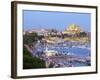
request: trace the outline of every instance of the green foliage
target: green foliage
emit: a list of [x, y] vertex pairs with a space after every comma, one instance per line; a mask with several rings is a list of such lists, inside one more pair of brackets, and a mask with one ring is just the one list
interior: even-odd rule
[[36, 41], [38, 40], [38, 36], [37, 33], [28, 33], [23, 36], [23, 40], [24, 44], [31, 44]]
[[43, 40], [41, 39], [45, 37], [41, 35], [42, 36], [38, 36], [38, 39], [41, 40]]
[[79, 36], [80, 34], [80, 37], [86, 37], [87, 35], [87, 33], [85, 32], [80, 32]]
[[23, 55], [23, 69], [28, 69], [41, 68], [45, 68], [45, 62], [42, 60], [38, 58], [32, 56], [31, 53], [30, 54], [24, 46]]

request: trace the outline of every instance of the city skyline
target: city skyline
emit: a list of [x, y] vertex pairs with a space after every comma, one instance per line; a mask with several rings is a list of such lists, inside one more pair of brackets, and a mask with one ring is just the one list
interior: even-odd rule
[[24, 29], [25, 31], [31, 29], [35, 29], [33, 28], [40, 29], [42, 28], [47, 29], [55, 29], [61, 31], [65, 30], [66, 27], [67, 29], [70, 24], [74, 24], [79, 26], [86, 31], [90, 32], [91, 30], [91, 15], [88, 13], [79, 13], [65, 12], [58, 12], [44, 11], [37, 11], [23, 10], [23, 23]]

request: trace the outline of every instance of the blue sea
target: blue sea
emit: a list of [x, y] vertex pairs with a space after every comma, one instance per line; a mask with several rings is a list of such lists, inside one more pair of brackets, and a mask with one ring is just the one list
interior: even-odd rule
[[58, 54], [65, 54], [78, 56], [82, 57], [86, 57], [90, 55], [91, 52], [90, 47], [91, 46], [85, 47], [84, 45], [80, 46], [69, 47], [67, 46], [55, 46], [51, 45], [53, 46], [49, 45], [48, 48], [47, 46], [40, 46], [38, 47], [38, 51], [44, 51], [46, 48], [47, 47], [49, 51], [50, 50], [53, 50], [58, 52]]
[[[90, 44], [84, 45], [70, 46], [63, 46], [63, 44], [59, 45], [54, 45], [56, 44], [52, 45], [47, 44], [49, 45], [44, 45], [38, 44], [40, 45], [36, 45], [38, 46], [37, 50], [40, 52], [44, 52], [46, 49], [47, 47], [49, 51], [50, 50], [53, 50], [57, 52], [59, 53], [57, 54], [68, 55], [76, 56], [80, 57], [85, 58], [91, 55], [91, 53]], [[77, 67], [82, 66], [87, 66], [87, 64], [85, 63], [75, 62], [73, 61], [72, 63], [74, 67], [76, 67], [79, 66]]]

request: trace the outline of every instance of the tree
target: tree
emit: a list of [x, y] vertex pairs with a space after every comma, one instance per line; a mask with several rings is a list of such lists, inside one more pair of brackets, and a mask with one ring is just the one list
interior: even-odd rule
[[23, 69], [28, 69], [41, 68], [45, 68], [45, 61], [42, 60], [38, 58], [32, 56], [31, 53], [30, 54], [24, 46], [23, 51]]
[[36, 41], [38, 40], [38, 36], [37, 33], [28, 33], [23, 36], [23, 40], [24, 44], [31, 44]]
[[86, 37], [87, 35], [87, 33], [85, 32], [80, 32], [79, 36], [82, 37]]

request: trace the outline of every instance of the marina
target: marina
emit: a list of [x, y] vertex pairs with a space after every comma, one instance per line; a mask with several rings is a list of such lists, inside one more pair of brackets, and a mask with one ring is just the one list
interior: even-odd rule
[[53, 66], [51, 67], [72, 67], [72, 66], [76, 67], [89, 66], [91, 65], [90, 60], [91, 62], [90, 57], [91, 56], [90, 53], [91, 53], [90, 50], [90, 44], [81, 45], [77, 43], [78, 44], [77, 46], [73, 45], [72, 47], [72, 45], [68, 46], [68, 43], [64, 44], [66, 43], [56, 44], [47, 44], [49, 43], [44, 44], [39, 41], [38, 41], [36, 45], [35, 46], [34, 48], [33, 46], [33, 50], [31, 50], [32, 55], [37, 57], [45, 61], [46, 66], [47, 68], [52, 64]]

